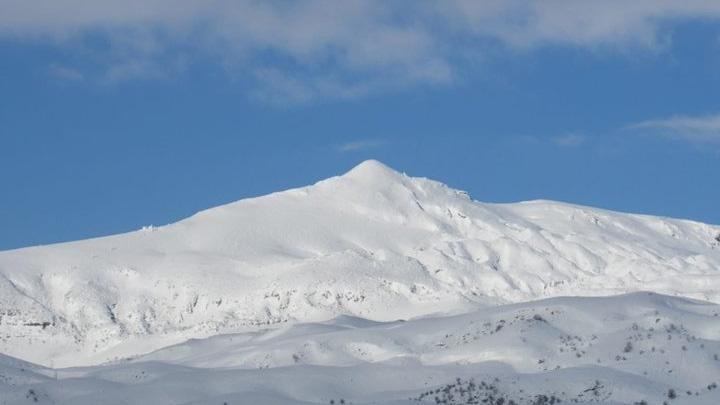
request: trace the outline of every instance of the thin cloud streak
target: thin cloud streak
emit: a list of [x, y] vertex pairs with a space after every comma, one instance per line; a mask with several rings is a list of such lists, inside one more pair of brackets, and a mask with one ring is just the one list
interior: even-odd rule
[[57, 79], [62, 81], [73, 82], [79, 82], [84, 80], [85, 76], [79, 71], [75, 69], [68, 67], [60, 65], [51, 65], [48, 70], [49, 75]]
[[572, 134], [567, 134], [550, 138], [550, 141], [557, 146], [566, 148], [577, 147], [583, 144], [587, 139], [587, 137], [583, 135], [571, 133]]
[[706, 143], [720, 143], [720, 113], [703, 116], [676, 116], [664, 119], [659, 119], [649, 120], [630, 125], [626, 128], [634, 130], [640, 130], [648, 134], [664, 136], [695, 142]]
[[367, 150], [371, 149], [375, 149], [384, 146], [386, 143], [386, 141], [374, 139], [367, 139], [363, 140], [359, 140], [348, 142], [338, 146], [337, 150], [340, 152], [354, 152]]

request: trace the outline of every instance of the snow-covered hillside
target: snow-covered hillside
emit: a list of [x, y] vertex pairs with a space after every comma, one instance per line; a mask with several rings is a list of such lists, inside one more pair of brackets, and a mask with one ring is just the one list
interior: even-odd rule
[[298, 324], [185, 342], [130, 361], [101, 366], [53, 370], [0, 356], [0, 404], [229, 404], [443, 404], [544, 405], [562, 403], [717, 405], [720, 401], [720, 305], [649, 293], [632, 294], [598, 298], [559, 298], [480, 309], [465, 314], [380, 323], [344, 316], [327, 322]]
[[0, 349], [2, 353], [49, 366], [86, 365], [139, 354], [187, 340], [225, 333], [250, 332], [297, 322], [319, 322], [344, 314], [375, 321], [392, 321], [442, 313], [466, 313], [488, 305], [521, 302], [547, 297], [608, 295], [643, 290], [720, 302], [720, 227], [688, 221], [629, 214], [545, 201], [510, 204], [487, 204], [473, 201], [464, 193], [427, 179], [407, 177], [375, 161], [366, 161], [344, 175], [309, 186], [213, 208], [173, 224], [105, 238], [0, 252]]

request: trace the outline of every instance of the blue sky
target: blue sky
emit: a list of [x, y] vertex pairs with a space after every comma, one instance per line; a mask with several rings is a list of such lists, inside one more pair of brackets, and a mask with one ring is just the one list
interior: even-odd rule
[[370, 157], [413, 175], [429, 177], [470, 192], [477, 201], [504, 202], [543, 198], [640, 213], [687, 218], [720, 225], [720, 102], [720, 3], [662, 1], [532, 2], [318, 1], [288, 2], [161, 0], [110, 2], [0, 0], [0, 249], [87, 238], [172, 222], [211, 206], [310, 183], [341, 173]]

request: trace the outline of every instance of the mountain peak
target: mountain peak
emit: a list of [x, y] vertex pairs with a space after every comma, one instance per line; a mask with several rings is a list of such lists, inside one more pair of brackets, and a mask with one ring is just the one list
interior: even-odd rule
[[393, 180], [403, 176], [402, 174], [377, 160], [371, 159], [362, 162], [349, 171], [343, 176], [360, 180]]

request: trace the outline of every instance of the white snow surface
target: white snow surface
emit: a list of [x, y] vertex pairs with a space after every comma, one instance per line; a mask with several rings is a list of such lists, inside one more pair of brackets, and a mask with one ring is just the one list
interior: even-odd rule
[[373, 160], [364, 162], [347, 173], [309, 186], [241, 201], [203, 211], [177, 223], [109, 237], [0, 252], [0, 352], [44, 365], [67, 366], [89, 365], [140, 354], [186, 340], [289, 323], [323, 321], [344, 314], [376, 321], [391, 321], [435, 314], [462, 313], [484, 306], [526, 301], [555, 296], [601, 296], [643, 290], [720, 302], [720, 227], [696, 222], [622, 213], [548, 201], [535, 201], [510, 204], [488, 204], [474, 201], [465, 193], [428, 179], [409, 177]]
[[0, 356], [0, 404], [218, 404], [503, 404], [544, 405], [561, 403], [648, 404], [694, 404], [717, 405], [720, 401], [720, 305], [651, 293], [634, 293], [610, 297], [554, 298], [525, 303], [488, 307], [457, 315], [419, 318], [407, 321], [377, 322], [345, 316], [321, 323], [304, 323], [188, 341], [138, 358], [99, 366], [51, 369]]

